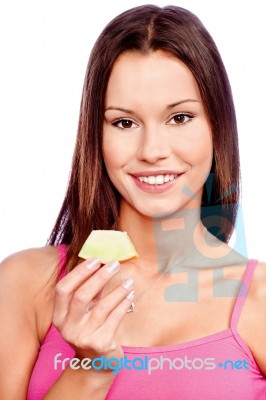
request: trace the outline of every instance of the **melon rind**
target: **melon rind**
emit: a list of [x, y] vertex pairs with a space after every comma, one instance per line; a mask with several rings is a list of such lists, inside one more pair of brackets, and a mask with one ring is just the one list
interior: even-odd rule
[[112, 260], [125, 261], [139, 256], [131, 240], [126, 232], [110, 230], [93, 230], [87, 239], [79, 252], [78, 256], [82, 258], [87, 259], [91, 257], [96, 257], [100, 259], [102, 264], [104, 264]]

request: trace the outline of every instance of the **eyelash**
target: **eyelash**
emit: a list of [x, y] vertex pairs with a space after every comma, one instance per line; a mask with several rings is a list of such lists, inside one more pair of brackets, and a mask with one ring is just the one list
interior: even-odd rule
[[[191, 122], [194, 117], [195, 116], [189, 113], [177, 113], [179, 114], [175, 114], [170, 120], [170, 121], [176, 117], [180, 116], [189, 118], [188, 120], [180, 124], [171, 124], [169, 125], [173, 125], [180, 126], [185, 125], [190, 122]], [[118, 126], [118, 124], [124, 121], [128, 121], [134, 123], [131, 119], [126, 118], [122, 118], [113, 122], [112, 125], [118, 128], [119, 129], [124, 130], [129, 129], [132, 127], [128, 128], [123, 128]]]

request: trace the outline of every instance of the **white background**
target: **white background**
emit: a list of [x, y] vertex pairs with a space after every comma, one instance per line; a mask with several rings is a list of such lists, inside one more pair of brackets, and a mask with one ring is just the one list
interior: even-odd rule
[[[136, 1], [119, 1], [47, 0], [2, 0], [0, 4], [0, 197], [0, 259], [21, 249], [45, 245], [62, 203], [67, 183], [76, 133], [82, 87], [88, 56], [96, 39], [106, 24], [119, 13], [127, 9], [145, 3]], [[265, 206], [265, 179], [266, 171], [263, 160], [266, 142], [265, 121], [266, 57], [266, 12], [263, 0], [243, 1], [225, 0], [221, 1], [205, 0], [152, 1], [159, 6], [171, 4], [182, 6], [198, 15], [215, 40], [223, 59], [231, 82], [238, 119], [243, 188], [242, 199], [246, 237], [248, 246], [248, 256], [266, 260], [266, 243], [264, 229], [266, 223]]]

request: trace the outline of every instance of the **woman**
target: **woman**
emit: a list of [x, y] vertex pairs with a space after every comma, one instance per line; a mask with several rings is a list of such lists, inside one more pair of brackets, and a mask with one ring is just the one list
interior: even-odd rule
[[[172, 6], [162, 8], [149, 5], [128, 10], [109, 23], [98, 39], [90, 56], [83, 93], [78, 134], [68, 189], [62, 208], [47, 246], [18, 253], [6, 259], [1, 266], [1, 371], [0, 386], [3, 399], [151, 399], [262, 399], [266, 397], [265, 300], [265, 264], [246, 259], [227, 245], [235, 224], [239, 194], [239, 161], [236, 122], [230, 87], [224, 67], [215, 44], [199, 20], [187, 10]], [[77, 256], [90, 231], [98, 229], [127, 231], [139, 254], [139, 258], [120, 263], [115, 260], [103, 265], [95, 258], [83, 261]]]

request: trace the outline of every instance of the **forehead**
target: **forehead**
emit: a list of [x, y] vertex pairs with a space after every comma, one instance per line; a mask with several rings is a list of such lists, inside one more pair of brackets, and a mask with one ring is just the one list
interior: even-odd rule
[[106, 101], [119, 101], [143, 97], [155, 100], [159, 98], [169, 101], [169, 98], [176, 100], [184, 96], [200, 99], [200, 92], [196, 81], [190, 69], [179, 59], [173, 55], [164, 51], [158, 50], [144, 55], [136, 52], [126, 52], [121, 54], [116, 60], [112, 69], [108, 83], [106, 94]]

